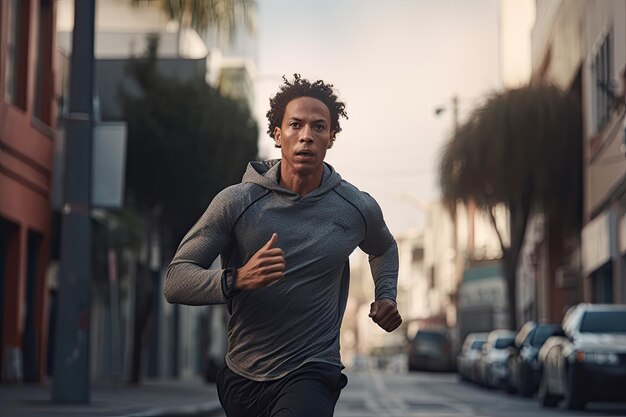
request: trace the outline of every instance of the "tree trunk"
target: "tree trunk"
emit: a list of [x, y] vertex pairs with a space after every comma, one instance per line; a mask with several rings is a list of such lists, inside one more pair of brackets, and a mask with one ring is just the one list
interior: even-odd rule
[[509, 316], [509, 325], [511, 330], [517, 330], [518, 326], [517, 319], [517, 301], [516, 297], [517, 291], [517, 282], [516, 275], [520, 252], [523, 245], [531, 206], [530, 198], [527, 197], [530, 193], [522, 193], [520, 199], [509, 207], [510, 244], [507, 248], [503, 248], [503, 270], [507, 287], [507, 296]]
[[507, 248], [503, 254], [503, 272], [506, 284], [507, 306], [509, 327], [512, 331], [517, 329], [517, 318], [516, 314], [517, 310], [517, 301], [516, 297], [517, 291], [517, 285], [516, 274], [518, 257], [513, 254], [514, 250], [510, 247]]

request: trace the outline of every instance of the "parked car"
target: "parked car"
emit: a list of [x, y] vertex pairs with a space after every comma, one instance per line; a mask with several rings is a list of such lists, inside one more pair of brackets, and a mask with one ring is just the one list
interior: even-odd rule
[[506, 365], [509, 353], [508, 348], [513, 344], [515, 336], [515, 332], [510, 330], [498, 329], [490, 332], [485, 343], [482, 348], [479, 364], [479, 383], [491, 388], [503, 388], [506, 381]]
[[541, 405], [545, 407], [555, 407], [562, 399], [567, 409], [584, 409], [587, 403], [593, 401], [624, 401], [626, 390], [626, 305], [580, 304], [569, 309], [562, 323], [564, 336], [554, 336], [549, 338], [539, 352], [539, 359], [544, 366], [538, 395]]
[[560, 324], [552, 323], [539, 324], [529, 321], [522, 326], [516, 336], [514, 343], [509, 349], [509, 355], [507, 363], [507, 377], [506, 388], [507, 392], [512, 393], [516, 392], [525, 397], [531, 397], [537, 390], [539, 385], [541, 374], [541, 364], [538, 359], [539, 350], [548, 338], [555, 335], [562, 335]]
[[461, 348], [461, 350], [457, 358], [457, 371], [461, 379], [465, 381], [476, 381], [477, 372], [476, 372], [478, 360], [480, 359], [482, 347], [486, 341], [488, 333], [469, 333], [466, 337]]
[[454, 370], [452, 355], [451, 341], [449, 336], [449, 332], [445, 329], [425, 329], [423, 330], [418, 330], [415, 336], [409, 345], [408, 356], [408, 367], [409, 371], [430, 371], [449, 372]]

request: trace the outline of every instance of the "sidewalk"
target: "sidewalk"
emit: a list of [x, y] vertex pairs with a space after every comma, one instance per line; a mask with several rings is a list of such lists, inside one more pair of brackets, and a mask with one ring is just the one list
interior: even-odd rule
[[56, 417], [86, 417], [90, 416], [113, 417], [136, 417], [145, 416], [160, 417], [220, 415], [221, 409], [214, 384], [206, 384], [199, 379], [191, 380], [146, 380], [141, 386], [135, 387], [126, 385], [94, 384], [92, 387], [90, 404], [56, 404], [51, 402], [51, 389], [49, 383], [37, 385], [24, 384], [18, 385], [0, 385], [0, 417], [33, 417], [37, 416]]

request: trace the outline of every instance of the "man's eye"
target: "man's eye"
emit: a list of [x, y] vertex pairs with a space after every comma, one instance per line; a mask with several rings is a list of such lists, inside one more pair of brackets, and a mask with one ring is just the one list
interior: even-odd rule
[[301, 125], [297, 122], [291, 122], [289, 126], [292, 128], [299, 128], [300, 126]]
[[314, 128], [317, 131], [324, 131], [325, 127], [324, 125], [315, 125]]

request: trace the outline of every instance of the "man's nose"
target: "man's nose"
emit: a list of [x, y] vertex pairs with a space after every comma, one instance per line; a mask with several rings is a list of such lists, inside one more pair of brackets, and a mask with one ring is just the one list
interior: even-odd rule
[[314, 139], [313, 134], [312, 128], [310, 126], [306, 125], [300, 130], [300, 133], [299, 142], [304, 143], [312, 143]]

